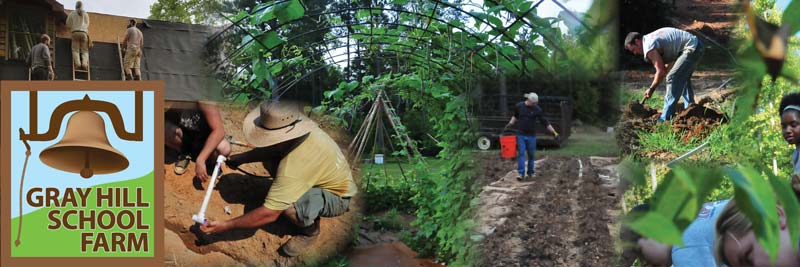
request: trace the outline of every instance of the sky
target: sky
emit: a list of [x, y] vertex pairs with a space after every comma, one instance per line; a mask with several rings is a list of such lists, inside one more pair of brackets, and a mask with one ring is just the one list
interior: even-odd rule
[[[137, 0], [133, 1], [129, 0], [82, 0], [84, 7], [84, 9], [90, 12], [138, 18], [147, 18], [150, 13], [150, 6], [157, 1], [155, 0]], [[64, 5], [65, 9], [69, 9], [71, 10], [75, 9], [75, 3], [78, 0], [56, 0], [60, 3]]]
[[[97, 113], [104, 119], [106, 135], [111, 145], [126, 156], [130, 165], [125, 170], [112, 174], [97, 174], [87, 179], [82, 178], [79, 174], [61, 171], [50, 167], [42, 163], [39, 158], [40, 153], [46, 148], [61, 140], [66, 130], [68, 118], [76, 112], [68, 113], [62, 122], [58, 137], [50, 141], [28, 141], [31, 148], [31, 153], [26, 170], [23, 188], [23, 194], [34, 187], [56, 187], [63, 193], [63, 189], [69, 187], [89, 187], [95, 185], [138, 178], [153, 171], [154, 124], [153, 91], [145, 91], [143, 95], [143, 141], [136, 142], [119, 139], [116, 135], [108, 115], [103, 112]], [[83, 92], [66, 92], [40, 91], [38, 95], [38, 133], [45, 133], [49, 127], [50, 115], [56, 107], [65, 101], [80, 99], [87, 93]], [[26, 150], [19, 138], [19, 131], [11, 130], [11, 162], [21, 164], [12, 164], [11, 168], [12, 200], [11, 206], [12, 218], [18, 216], [19, 184]], [[88, 92], [90, 99], [112, 102], [118, 107], [123, 118], [125, 128], [129, 133], [134, 131], [134, 92]], [[25, 91], [12, 91], [11, 96], [11, 129], [23, 129], [30, 133], [29, 116], [29, 93]], [[25, 204], [22, 212], [26, 214], [36, 209]]]

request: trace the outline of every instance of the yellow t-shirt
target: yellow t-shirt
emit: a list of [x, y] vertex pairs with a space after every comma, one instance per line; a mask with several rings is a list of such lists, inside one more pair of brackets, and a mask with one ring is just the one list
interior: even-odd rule
[[317, 128], [312, 130], [304, 141], [282, 159], [279, 164], [276, 177], [268, 193], [264, 206], [272, 210], [284, 210], [294, 203], [305, 193], [313, 187], [324, 189], [341, 197], [353, 197], [357, 192], [357, 188], [353, 180], [349, 165], [336, 142], [321, 129]]

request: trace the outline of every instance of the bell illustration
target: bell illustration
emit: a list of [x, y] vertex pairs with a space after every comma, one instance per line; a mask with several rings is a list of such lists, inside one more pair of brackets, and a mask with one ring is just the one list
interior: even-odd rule
[[118, 172], [127, 168], [129, 164], [128, 160], [122, 153], [111, 146], [106, 135], [104, 120], [101, 116], [92, 111], [78, 111], [69, 118], [64, 136], [59, 142], [43, 150], [39, 156], [40, 160], [50, 167], [67, 172], [78, 173], [84, 178], [89, 178], [96, 174], [106, 174]]

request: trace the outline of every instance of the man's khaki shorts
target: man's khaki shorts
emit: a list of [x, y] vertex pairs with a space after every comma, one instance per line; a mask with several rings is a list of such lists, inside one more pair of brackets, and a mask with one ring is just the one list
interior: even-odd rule
[[335, 217], [345, 213], [349, 209], [350, 198], [343, 198], [335, 194], [320, 188], [316, 187], [312, 188], [300, 197], [295, 204], [298, 219], [306, 226], [311, 226], [318, 217]]
[[126, 50], [125, 55], [124, 62], [123, 64], [125, 69], [139, 69], [140, 67], [141, 53], [141, 48], [140, 48], [136, 46], [129, 46]]

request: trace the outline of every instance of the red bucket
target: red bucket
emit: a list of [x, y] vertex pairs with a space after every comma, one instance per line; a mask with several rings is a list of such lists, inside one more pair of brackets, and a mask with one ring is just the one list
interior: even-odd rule
[[504, 158], [511, 159], [509, 158], [514, 158], [516, 155], [516, 136], [514, 135], [508, 135], [504, 136], [500, 136], [501, 153], [501, 157]]

